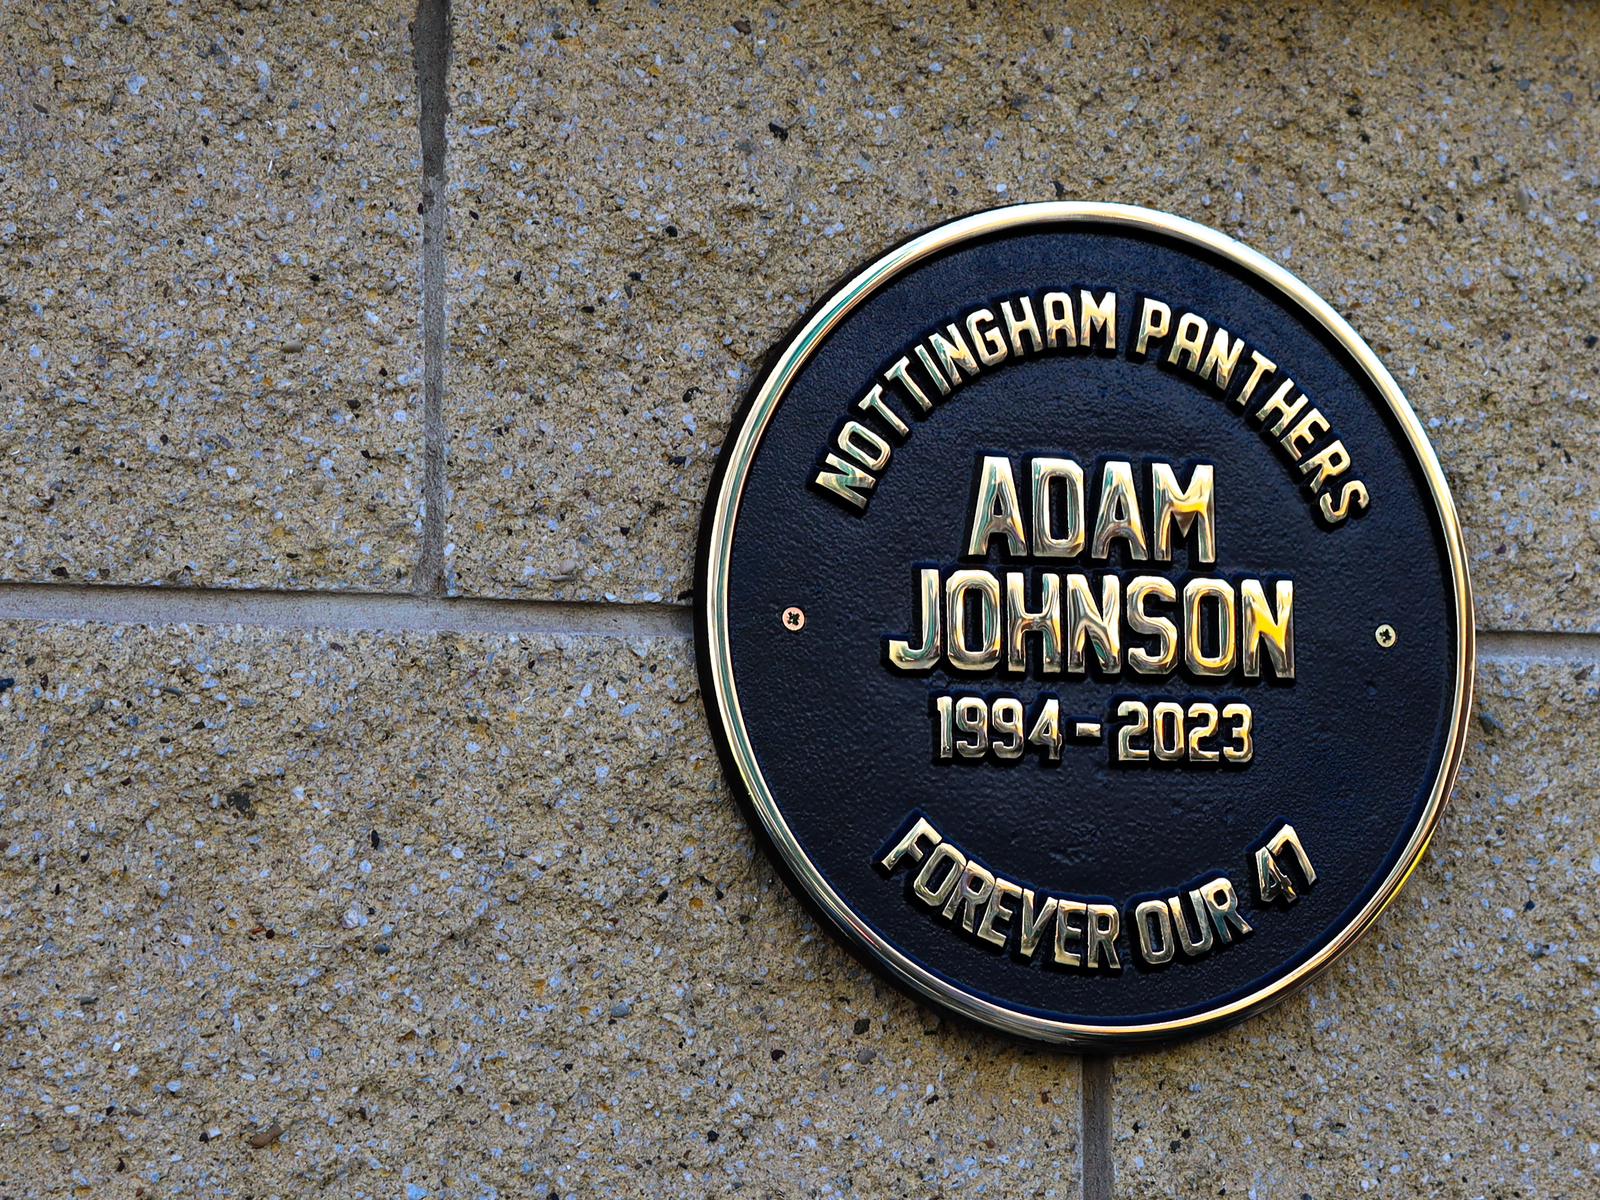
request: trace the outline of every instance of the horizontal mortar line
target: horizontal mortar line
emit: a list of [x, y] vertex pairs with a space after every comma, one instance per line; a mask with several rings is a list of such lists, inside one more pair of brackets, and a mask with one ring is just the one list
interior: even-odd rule
[[[0, 620], [126, 624], [235, 624], [266, 628], [301, 629], [323, 628], [410, 632], [511, 633], [687, 638], [693, 633], [691, 609], [672, 604], [421, 596], [407, 593], [332, 592], [132, 585], [41, 584], [0, 581]], [[1479, 630], [1477, 636], [1479, 657], [1489, 661], [1533, 659], [1600, 663], [1600, 632], [1522, 631]]]
[[182, 624], [232, 624], [273, 629], [332, 629], [394, 632], [488, 634], [554, 634], [624, 637], [689, 638], [693, 629], [690, 609], [672, 605], [442, 597], [395, 593], [325, 592], [149, 586], [0, 583], [0, 620], [159, 625]]
[[1492, 631], [1478, 631], [1477, 638], [1479, 658], [1488, 661], [1504, 661], [1536, 659], [1592, 663], [1600, 663], [1600, 632]]

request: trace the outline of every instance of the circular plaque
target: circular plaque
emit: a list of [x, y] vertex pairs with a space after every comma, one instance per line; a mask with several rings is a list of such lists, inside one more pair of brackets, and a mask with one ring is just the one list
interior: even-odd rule
[[1461, 535], [1438, 460], [1394, 380], [1346, 322], [1290, 273], [1224, 235], [1170, 215], [1113, 204], [1053, 203], [995, 209], [930, 230], [882, 256], [833, 292], [771, 355], [725, 442], [705, 511], [698, 568], [697, 643], [704, 696], [729, 776], [794, 889], [850, 944], [919, 996], [1006, 1032], [1085, 1048], [1148, 1041], [1236, 1021], [1300, 987], [1368, 930], [1420, 859], [1449, 794], [1463, 742], [1473, 664], [1471, 599]]

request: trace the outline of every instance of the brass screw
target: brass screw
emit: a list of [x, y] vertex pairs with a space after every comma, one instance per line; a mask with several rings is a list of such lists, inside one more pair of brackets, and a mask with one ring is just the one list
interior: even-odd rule
[[1394, 646], [1397, 640], [1397, 634], [1394, 628], [1388, 624], [1382, 624], [1375, 630], [1375, 638], [1379, 646], [1386, 649]]
[[804, 627], [806, 619], [803, 610], [795, 606], [790, 606], [784, 610], [781, 619], [785, 627], [792, 631], [799, 631]]

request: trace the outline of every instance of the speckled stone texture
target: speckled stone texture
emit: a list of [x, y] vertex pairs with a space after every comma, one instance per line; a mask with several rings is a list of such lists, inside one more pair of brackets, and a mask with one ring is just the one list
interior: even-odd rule
[[675, 601], [688, 591], [699, 503], [730, 415], [765, 352], [838, 276], [916, 230], [980, 207], [1054, 198], [1118, 200], [1165, 209], [1223, 229], [1286, 264], [1346, 314], [1398, 377], [1437, 445], [1464, 516], [1483, 623], [1494, 628], [1599, 629], [1600, 295], [1594, 284], [1600, 204], [1600, 7], [1178, 5], [1154, 9], [939, 5], [537, 7], [458, 1], [450, 133], [450, 528], [453, 587], [466, 593]]
[[1600, 1193], [1600, 1050], [1594, 1027], [1600, 984], [1600, 849], [1593, 820], [1593, 783], [1600, 770], [1600, 666], [1553, 664], [1486, 666], [1460, 788], [1423, 866], [1365, 942], [1304, 994], [1237, 1029], [1174, 1050], [1116, 1061], [1114, 1097], [1117, 1196], [1130, 1198], [1219, 1196], [1312, 1197], [1568, 1198]]
[[417, 552], [422, 463], [418, 113], [407, 0], [279, 5], [260, 3], [85, 3], [0, 5], [0, 318], [8, 343], [0, 359], [0, 577], [18, 580], [386, 589], [408, 581]]
[[876, 979], [811, 923], [749, 839], [705, 736], [686, 642], [286, 634], [221, 629], [11, 625], [0, 630], [0, 662], [10, 678], [0, 697], [0, 1197], [140, 1195], [410, 1197], [910, 1196], [950, 1193], [1075, 1198], [1080, 1104], [1077, 1061], [947, 1024]]

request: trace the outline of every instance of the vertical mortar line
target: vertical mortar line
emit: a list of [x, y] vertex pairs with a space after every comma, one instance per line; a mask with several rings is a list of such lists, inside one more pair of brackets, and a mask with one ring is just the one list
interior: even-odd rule
[[1088, 1054], [1081, 1058], [1082, 1109], [1080, 1147], [1082, 1178], [1081, 1200], [1112, 1200], [1114, 1178], [1112, 1111], [1114, 1059], [1108, 1054]]
[[444, 366], [446, 346], [446, 256], [447, 210], [446, 117], [448, 109], [447, 74], [451, 45], [450, 0], [418, 0], [413, 36], [419, 103], [419, 126], [423, 171], [421, 202], [423, 221], [422, 277], [424, 474], [423, 479], [424, 521], [412, 590], [421, 595], [444, 595], [447, 588], [445, 553], [447, 475], [446, 470], [447, 431], [444, 416]]

